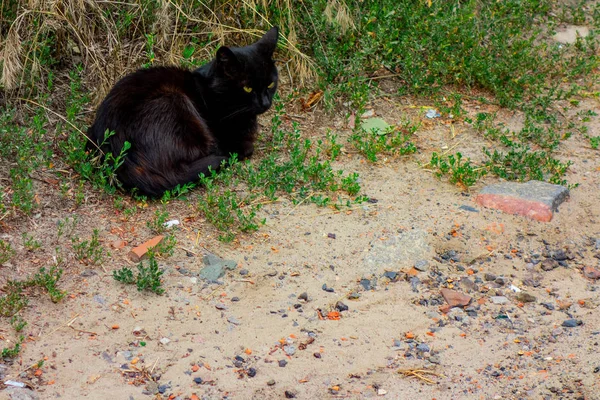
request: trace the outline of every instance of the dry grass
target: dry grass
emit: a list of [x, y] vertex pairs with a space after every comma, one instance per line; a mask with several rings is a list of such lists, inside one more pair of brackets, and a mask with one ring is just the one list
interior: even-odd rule
[[[281, 33], [279, 58], [283, 60], [284, 69], [297, 84], [304, 85], [316, 77], [316, 68], [312, 59], [300, 50], [297, 42], [296, 21], [291, 0], [220, 0], [193, 2], [182, 0], [161, 0], [154, 2], [147, 0], [131, 0], [123, 2], [80, 0], [20, 0], [16, 12], [16, 16], [11, 22], [0, 16], [8, 35], [1, 44], [2, 72], [0, 83], [12, 98], [32, 96], [41, 87], [45, 86], [50, 67], [57, 64], [66, 66], [83, 65], [85, 85], [93, 89], [93, 103], [99, 102], [119, 77], [138, 68], [149, 60], [147, 35], [152, 35], [153, 64], [179, 64], [183, 62], [182, 52], [192, 39], [205, 44], [196, 54], [196, 59], [209, 59], [218, 45], [227, 44], [241, 45], [251, 42], [272, 26], [273, 16], [262, 10], [277, 9], [288, 10], [277, 20]], [[342, 26], [353, 26], [344, 16], [343, 1], [334, 1], [332, 16]], [[240, 4], [252, 20], [242, 23]]]

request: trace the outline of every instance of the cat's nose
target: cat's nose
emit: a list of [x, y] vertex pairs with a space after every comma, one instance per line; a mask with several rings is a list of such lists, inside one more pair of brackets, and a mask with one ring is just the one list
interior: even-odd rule
[[260, 104], [262, 113], [263, 112], [267, 111], [270, 108], [271, 104], [271, 100], [268, 95], [262, 95], [261, 97]]

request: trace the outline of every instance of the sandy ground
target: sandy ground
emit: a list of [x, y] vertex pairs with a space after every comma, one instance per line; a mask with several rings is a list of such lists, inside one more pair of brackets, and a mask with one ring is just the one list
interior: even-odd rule
[[[3, 221], [0, 234], [16, 248], [18, 254], [0, 268], [0, 284], [32, 274], [41, 266], [51, 266], [55, 246], [67, 257], [60, 285], [70, 295], [55, 305], [44, 294], [31, 293], [30, 305], [24, 310], [26, 340], [20, 356], [12, 363], [0, 364], [1, 379], [25, 382], [40, 399], [99, 399], [190, 398], [271, 399], [293, 397], [304, 399], [338, 398], [449, 399], [600, 399], [600, 343], [599, 283], [582, 276], [583, 266], [600, 267], [600, 157], [579, 134], [562, 143], [559, 155], [574, 162], [566, 178], [571, 184], [579, 183], [551, 222], [543, 223], [478, 207], [473, 194], [498, 179], [487, 177], [468, 192], [439, 179], [418, 164], [427, 161], [431, 152], [452, 149], [477, 158], [486, 141], [467, 125], [442, 118], [430, 120], [407, 99], [391, 100], [384, 97], [371, 104], [376, 114], [395, 124], [405, 117], [424, 123], [417, 133], [418, 155], [370, 164], [357, 154], [344, 154], [334, 167], [360, 173], [363, 193], [378, 201], [339, 211], [304, 204], [297, 206], [286, 200], [266, 205], [260, 212], [267, 222], [258, 232], [241, 236], [232, 245], [216, 241], [217, 233], [194, 209], [195, 196], [167, 204], [169, 216], [182, 222], [175, 234], [178, 246], [173, 257], [162, 259], [164, 296], [143, 293], [114, 281], [110, 271], [133, 264], [126, 257], [130, 249], [153, 236], [146, 224], [160, 204], [152, 204], [128, 218], [92, 191], [79, 209], [48, 184], [36, 181], [42, 203], [34, 217]], [[69, 239], [57, 237], [57, 222], [75, 213], [80, 218], [74, 234], [88, 240], [93, 229], [99, 229], [102, 244], [112, 255], [102, 266], [85, 265], [75, 260]], [[301, 117], [302, 134], [321, 139], [329, 127], [344, 137], [350, 134], [341, 117], [332, 119], [319, 110]], [[239, 263], [217, 283], [207, 283], [196, 276], [204, 266], [202, 256], [209, 253]], [[441, 288], [452, 288], [473, 298], [469, 307], [442, 313]], [[43, 246], [31, 252], [23, 247], [21, 233], [30, 232]], [[515, 113], [500, 112], [507, 125], [519, 126], [520, 116]], [[8, 346], [15, 332], [7, 325], [0, 327], [0, 336]], [[588, 123], [590, 135], [600, 136], [599, 116]], [[535, 296], [533, 302], [522, 302], [512, 287]], [[8, 399], [15, 390], [0, 384], [0, 399]], [[572, 318], [583, 321], [579, 327], [562, 327], [563, 321]], [[338, 300], [349, 308], [333, 319]], [[588, 99], [579, 107], [598, 109], [598, 103]], [[128, 243], [120, 250], [109, 247], [117, 239]], [[505, 296], [506, 304], [494, 304], [491, 296]], [[465, 104], [474, 114], [479, 104]], [[39, 372], [34, 365], [43, 358], [44, 363]], [[558, 266], [545, 272], [541, 265]]]

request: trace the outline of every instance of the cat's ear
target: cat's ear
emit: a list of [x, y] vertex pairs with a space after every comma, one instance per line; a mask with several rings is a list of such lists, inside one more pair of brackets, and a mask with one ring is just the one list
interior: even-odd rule
[[239, 71], [240, 65], [239, 61], [233, 52], [228, 47], [222, 46], [217, 50], [216, 57], [216, 63], [218, 68], [228, 74], [232, 75]]
[[279, 30], [277, 26], [273, 26], [270, 30], [266, 32], [260, 40], [256, 42], [255, 46], [256, 45], [261, 53], [269, 57], [272, 57], [274, 51], [277, 45], [279, 34]]

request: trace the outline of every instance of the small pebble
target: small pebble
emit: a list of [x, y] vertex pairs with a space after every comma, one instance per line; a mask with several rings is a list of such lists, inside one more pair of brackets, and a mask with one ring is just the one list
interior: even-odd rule
[[302, 293], [298, 296], [299, 301], [300, 300], [308, 301], [308, 296], [306, 292], [304, 292]]
[[244, 276], [248, 274], [250, 272], [246, 269], [241, 269], [239, 272], [240, 275]]
[[536, 301], [536, 297], [526, 292], [520, 292], [516, 297], [518, 301], [525, 303], [531, 302], [535, 302]]
[[493, 296], [489, 299], [491, 300], [493, 304], [502, 305], [500, 304], [505, 304], [509, 303], [509, 299], [504, 296]]
[[335, 309], [340, 312], [347, 311], [348, 311], [349, 307], [342, 302], [341, 301], [337, 301], [335, 305]]
[[357, 292], [352, 292], [346, 297], [351, 300], [356, 300], [360, 298], [361, 296], [361, 294]]
[[313, 353], [313, 356], [318, 359], [322, 358], [321, 357], [321, 353], [317, 352]]
[[287, 355], [291, 356], [295, 354], [296, 350], [296, 347], [293, 345], [287, 345], [283, 347], [283, 349]]
[[580, 320], [574, 319], [568, 319], [564, 321], [563, 320], [562, 326], [564, 327], [568, 327], [570, 328], [579, 326], [583, 324], [584, 323]]
[[327, 284], [323, 284], [322, 286], [322, 290], [323, 290], [327, 292], [333, 293], [335, 290], [332, 288], [327, 286]]
[[196, 377], [195, 379], [194, 377], [194, 382], [197, 384], [202, 384], [203, 380], [201, 377]]
[[333, 233], [329, 233], [328, 232], [327, 237], [331, 239], [336, 239], [336, 235]]
[[276, 384], [276, 381], [274, 379], [270, 379], [267, 383], [268, 386], [272, 386]]
[[284, 394], [285, 394], [285, 398], [296, 398], [297, 392], [294, 390], [286, 390]]
[[280, 360], [278, 362], [279, 367], [284, 367], [286, 366], [288, 362], [284, 359]]
[[428, 352], [430, 351], [430, 347], [426, 344], [424, 343], [422, 343], [417, 346], [417, 351], [424, 352]]
[[541, 303], [542, 306], [546, 308], [546, 309], [551, 311], [554, 310], [555, 310], [555, 306], [553, 304], [549, 303]]
[[394, 271], [386, 271], [383, 275], [391, 281], [393, 282], [397, 281], [398, 277], [398, 273]]
[[247, 375], [250, 377], [252, 377], [256, 376], [257, 371], [256, 370], [256, 369], [252, 367], [247, 370]]
[[240, 300], [240, 298], [236, 296], [235, 296], [231, 298], [231, 301], [234, 302], [239, 302]]
[[216, 303], [215, 306], [217, 309], [222, 310], [227, 310], [228, 308], [227, 306], [221, 303]]
[[494, 281], [498, 278], [497, 277], [495, 274], [491, 273], [485, 273], [484, 276], [484, 280], [487, 281]]
[[429, 262], [426, 260], [418, 260], [413, 267], [419, 271], [424, 272], [428, 270], [429, 268]]
[[237, 318], [233, 316], [229, 316], [226, 320], [232, 324], [236, 325], [240, 325], [241, 323]]
[[369, 279], [363, 278], [365, 279], [361, 279], [360, 284], [364, 289], [364, 290], [368, 291], [371, 290], [371, 282]]

